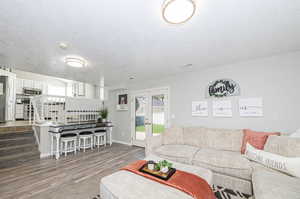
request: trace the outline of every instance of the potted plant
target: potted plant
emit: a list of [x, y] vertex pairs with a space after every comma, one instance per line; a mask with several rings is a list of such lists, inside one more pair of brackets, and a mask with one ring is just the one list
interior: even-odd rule
[[156, 170], [161, 171], [163, 173], [167, 173], [172, 166], [172, 163], [169, 162], [165, 160], [161, 161], [159, 161], [156, 165], [155, 171]]
[[99, 114], [100, 116], [99, 120], [101, 117], [101, 121], [102, 123], [107, 122], [108, 113], [108, 109], [106, 108], [102, 108], [104, 109], [100, 110]]

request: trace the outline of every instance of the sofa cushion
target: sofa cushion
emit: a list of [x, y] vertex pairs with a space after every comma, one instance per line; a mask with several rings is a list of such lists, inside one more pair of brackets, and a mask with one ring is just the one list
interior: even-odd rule
[[163, 140], [162, 138], [162, 142], [164, 145], [173, 144], [183, 144], [183, 128], [177, 127], [174, 127], [166, 129], [164, 133], [162, 134]]
[[264, 148], [265, 151], [288, 157], [300, 157], [300, 138], [284, 136], [269, 136]]
[[262, 169], [255, 169], [252, 175], [253, 190], [255, 198], [256, 199], [295, 199], [300, 198], [300, 179], [298, 178], [291, 177], [287, 175], [277, 172], [272, 172]]
[[240, 152], [240, 150], [242, 143], [243, 136], [243, 132], [242, 130], [234, 129], [221, 129], [211, 128], [207, 128], [207, 130], [206, 132], [208, 137], [207, 142], [209, 148], [220, 150], [235, 151]]
[[175, 161], [183, 163], [191, 164], [192, 159], [196, 153], [199, 149], [199, 148], [191, 146], [185, 145], [162, 145], [154, 150], [154, 154], [159, 156], [160, 157]]
[[242, 130], [226, 129], [204, 128], [206, 127], [189, 127], [183, 129], [183, 144], [200, 147], [201, 148], [210, 148], [219, 150], [240, 151], [240, 147], [241, 149], [243, 135]]
[[183, 129], [183, 144], [192, 146], [201, 147], [199, 148], [205, 147], [207, 146], [206, 142], [207, 138], [207, 136], [206, 132], [207, 128], [201, 127], [187, 127]]
[[210, 149], [202, 149], [197, 152], [192, 161], [192, 164], [198, 166], [210, 169], [215, 172], [222, 174], [240, 178], [248, 180], [251, 180], [251, 177], [252, 169], [250, 161], [245, 158], [238, 152], [226, 151]]

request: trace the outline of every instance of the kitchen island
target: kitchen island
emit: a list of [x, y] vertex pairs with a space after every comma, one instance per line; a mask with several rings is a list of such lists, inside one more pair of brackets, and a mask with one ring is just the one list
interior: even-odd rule
[[91, 131], [93, 132], [97, 130], [106, 130], [106, 138], [108, 144], [111, 145], [112, 143], [112, 130], [113, 126], [111, 122], [101, 123], [92, 122], [88, 122], [86, 123], [81, 123], [63, 124], [59, 124], [47, 123], [38, 125], [34, 125], [33, 127], [39, 148], [41, 154], [40, 155], [41, 158], [52, 156], [55, 156], [56, 160], [60, 158], [60, 141], [61, 135], [69, 133], [73, 133], [78, 134], [83, 131]]

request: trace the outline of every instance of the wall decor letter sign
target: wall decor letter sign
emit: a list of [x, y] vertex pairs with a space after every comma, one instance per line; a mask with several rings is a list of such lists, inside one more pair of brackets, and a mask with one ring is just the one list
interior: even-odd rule
[[240, 88], [238, 84], [234, 81], [230, 79], [219, 79], [209, 83], [207, 91], [208, 96], [206, 97], [221, 97], [236, 96], [240, 95]]

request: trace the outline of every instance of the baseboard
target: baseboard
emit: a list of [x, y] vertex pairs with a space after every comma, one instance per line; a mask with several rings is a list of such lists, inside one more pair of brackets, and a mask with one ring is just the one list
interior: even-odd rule
[[41, 159], [44, 158], [50, 157], [51, 156], [50, 153], [46, 153], [42, 154], [41, 152], [40, 157]]
[[120, 141], [114, 140], [112, 140], [113, 143], [117, 143], [127, 145], [132, 146], [132, 144], [127, 142]]

